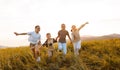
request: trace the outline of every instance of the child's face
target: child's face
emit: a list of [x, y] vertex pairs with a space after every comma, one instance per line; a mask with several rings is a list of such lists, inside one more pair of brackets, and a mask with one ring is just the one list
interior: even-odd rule
[[75, 30], [76, 28], [76, 26], [74, 24], [71, 28], [73, 29], [71, 30]]
[[63, 29], [67, 28], [66, 27], [65, 24], [62, 24], [61, 27]]
[[47, 37], [47, 39], [51, 38], [51, 35], [49, 34], [45, 36]]
[[39, 27], [35, 28], [35, 31], [38, 32], [40, 31], [40, 27], [38, 26]]

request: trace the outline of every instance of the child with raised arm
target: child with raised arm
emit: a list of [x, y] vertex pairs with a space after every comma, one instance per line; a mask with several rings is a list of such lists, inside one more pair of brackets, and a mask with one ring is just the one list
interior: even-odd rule
[[54, 51], [54, 47], [53, 44], [57, 42], [54, 38], [51, 38], [51, 34], [49, 33], [47, 33], [46, 36], [47, 39], [43, 45], [44, 47], [45, 45], [48, 49], [48, 55], [49, 57], [53, 56]]
[[30, 32], [26, 33], [20, 33], [14, 32], [14, 33], [16, 36], [21, 35], [29, 35], [28, 41], [30, 42], [30, 47], [33, 53], [34, 57], [38, 63], [40, 61], [39, 50], [39, 49], [41, 46], [41, 35], [39, 34], [40, 30], [40, 26], [38, 25], [35, 26], [35, 31]]
[[81, 47], [81, 41], [79, 31], [87, 24], [89, 23], [87, 22], [84, 24], [83, 24], [78, 28], [77, 29], [75, 25], [72, 25], [72, 30], [71, 28], [72, 35], [71, 33], [72, 37], [72, 40], [74, 48], [74, 53], [75, 55], [79, 55], [79, 50]]

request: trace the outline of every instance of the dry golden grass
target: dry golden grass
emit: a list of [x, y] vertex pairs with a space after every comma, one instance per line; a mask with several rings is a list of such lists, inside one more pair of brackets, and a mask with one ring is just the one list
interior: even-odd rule
[[[86, 41], [82, 43], [82, 47], [80, 51], [80, 55], [78, 56], [74, 56], [72, 44], [68, 44], [68, 52], [66, 56], [63, 55], [59, 52], [55, 52], [53, 57], [49, 58], [48, 59], [47, 52], [46, 48], [42, 48], [40, 52], [41, 52], [41, 62], [39, 63], [37, 63], [33, 57], [30, 49], [29, 48], [29, 47], [10, 48], [4, 49], [0, 49], [0, 70], [120, 70], [120, 39], [110, 39], [110, 40]], [[57, 44], [56, 46], [55, 45], [57, 51]]]

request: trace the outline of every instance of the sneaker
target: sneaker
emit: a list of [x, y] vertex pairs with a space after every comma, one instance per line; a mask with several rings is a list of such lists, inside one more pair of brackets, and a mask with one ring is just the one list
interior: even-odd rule
[[39, 56], [36, 61], [39, 62], [41, 62], [39, 61], [41, 60]]

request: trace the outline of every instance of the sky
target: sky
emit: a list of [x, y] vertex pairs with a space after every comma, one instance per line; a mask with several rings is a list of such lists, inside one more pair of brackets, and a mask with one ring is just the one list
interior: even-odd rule
[[98, 36], [116, 33], [120, 33], [120, 11], [119, 6], [120, 8], [120, 0], [0, 0], [0, 45], [7, 46], [22, 46], [29, 45], [29, 44], [28, 40], [27, 42], [28, 36], [16, 36], [12, 33], [15, 32], [19, 32], [17, 33], [25, 32], [29, 32], [34, 31], [34, 26], [36, 25], [40, 25], [41, 29], [40, 33], [42, 37], [42, 43], [46, 39], [45, 34], [49, 32], [50, 33], [52, 34], [52, 37], [56, 37], [57, 36], [57, 32], [60, 30], [60, 26], [63, 22], [64, 23], [66, 24], [66, 28], [69, 32], [71, 34], [70, 30], [72, 25], [74, 24], [75, 25], [78, 27], [80, 27], [80, 25], [88, 21], [90, 23], [84, 27], [80, 32], [81, 36], [88, 35]]

